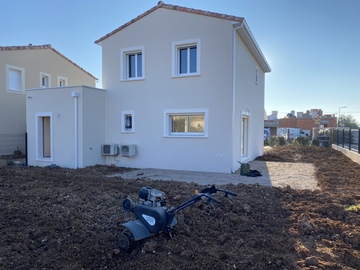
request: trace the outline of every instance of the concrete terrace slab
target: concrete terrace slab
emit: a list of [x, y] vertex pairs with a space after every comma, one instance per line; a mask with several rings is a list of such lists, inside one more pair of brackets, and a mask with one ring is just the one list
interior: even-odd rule
[[189, 183], [194, 182], [200, 185], [208, 185], [213, 184], [218, 185], [233, 184], [235, 185], [240, 183], [245, 184], [258, 184], [266, 186], [279, 187], [284, 187], [289, 186], [294, 189], [305, 189], [314, 190], [319, 189], [315, 176], [315, 169], [312, 163], [271, 162], [259, 161], [252, 161], [250, 164], [250, 170], [258, 170], [263, 176], [255, 177], [242, 176], [238, 174], [214, 173], [191, 171], [166, 170], [149, 168], [145, 169], [136, 170], [120, 174], [112, 175], [110, 177], [119, 176], [124, 179], [138, 179], [144, 178], [152, 180], [168, 180], [188, 182]]

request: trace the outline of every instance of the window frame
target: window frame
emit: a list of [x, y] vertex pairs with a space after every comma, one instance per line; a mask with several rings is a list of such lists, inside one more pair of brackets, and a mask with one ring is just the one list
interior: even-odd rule
[[[67, 77], [59, 76], [57, 78], [57, 83], [58, 87], [64, 87], [68, 86], [68, 79]], [[65, 85], [61, 86], [63, 85], [60, 85], [63, 80], [65, 83]]]
[[[51, 74], [43, 72], [40, 72], [40, 88], [50, 88], [51, 86]], [[47, 78], [47, 81], [48, 85], [46, 86], [43, 85], [43, 78]]]
[[[121, 132], [124, 133], [135, 133], [135, 112], [132, 110], [128, 110], [126, 111], [121, 111]], [[127, 116], [131, 116], [131, 128], [127, 128], [126, 125], [126, 118]]]
[[[145, 47], [143, 46], [138, 46], [136, 47], [122, 48], [121, 50], [120, 59], [120, 63], [121, 81], [133, 81], [144, 80], [145, 78]], [[129, 70], [129, 64], [130, 66], [129, 57], [131, 55], [135, 55], [139, 54], [140, 52], [142, 56], [141, 59], [141, 64], [142, 64], [141, 68], [141, 72], [142, 72], [141, 76], [130, 77]], [[138, 62], [136, 57], [135, 63], [136, 67], [135, 70], [137, 76], [137, 68]]]
[[[176, 138], [176, 137], [183, 138], [208, 138], [209, 122], [209, 112], [207, 108], [203, 108], [205, 109], [172, 109], [164, 110], [163, 115], [163, 137], [167, 137]], [[200, 133], [194, 132], [172, 132], [172, 126], [171, 117], [174, 116], [182, 116], [182, 115], [186, 116], [190, 116], [203, 115], [204, 117], [204, 132]]]
[[245, 160], [249, 157], [250, 141], [250, 117], [251, 117], [250, 113], [246, 111], [242, 111], [241, 122], [241, 160]]
[[[53, 113], [49, 112], [46, 112], [42, 113], [36, 113], [35, 116], [35, 134], [36, 142], [35, 140], [36, 154], [36, 160], [39, 161], [53, 161]], [[49, 120], [48, 125], [44, 126], [44, 122], [42, 121], [46, 118], [50, 119]], [[50, 155], [48, 156], [44, 155], [44, 151], [49, 151]], [[48, 134], [44, 134], [45, 130], [45, 128]]]
[[[25, 70], [24, 68], [6, 64], [6, 90], [7, 92], [18, 93], [25, 93]], [[10, 76], [10, 71], [12, 70], [20, 72], [20, 79], [19, 86], [20, 84], [20, 89], [18, 89], [12, 88], [12, 87], [9, 76]]]
[[258, 67], [256, 65], [255, 67], [255, 84], [258, 85], [259, 83], [258, 77], [259, 75]]
[[[200, 58], [201, 52], [200, 39], [191, 39], [187, 40], [177, 41], [172, 42], [172, 77], [180, 77], [199, 76], [200, 74], [200, 69], [201, 63], [200, 61], [201, 57]], [[189, 49], [195, 46], [196, 46], [196, 72], [191, 72], [189, 71], [191, 63], [189, 61], [188, 65], [188, 68], [186, 73], [181, 73], [180, 70], [180, 50], [185, 49]], [[188, 56], [188, 60], [190, 60], [190, 53]]]

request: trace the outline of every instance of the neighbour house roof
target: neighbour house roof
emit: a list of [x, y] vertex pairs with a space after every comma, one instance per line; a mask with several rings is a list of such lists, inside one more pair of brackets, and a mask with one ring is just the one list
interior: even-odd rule
[[101, 46], [101, 42], [106, 39], [134, 23], [158, 9], [162, 8], [182, 12], [192, 13], [193, 14], [211, 17], [215, 18], [228, 20], [232, 22], [234, 27], [239, 34], [244, 39], [245, 43], [248, 47], [265, 72], [270, 72], [271, 69], [260, 49], [247, 24], [244, 18], [231, 15], [221, 14], [219, 13], [190, 8], [178, 6], [176, 5], [166, 4], [161, 1], [159, 1], [157, 5], [116, 29], [95, 41], [95, 43]]
[[50, 49], [57, 54], [62, 57], [69, 62], [78, 68], [83, 71], [87, 74], [92, 77], [96, 80], [98, 80], [96, 77], [84, 69], [55, 49], [50, 45], [52, 44], [38, 45], [34, 45], [30, 44], [27, 46], [0, 46], [0, 52], [3, 51], [22, 50], [35, 50], [46, 49]]

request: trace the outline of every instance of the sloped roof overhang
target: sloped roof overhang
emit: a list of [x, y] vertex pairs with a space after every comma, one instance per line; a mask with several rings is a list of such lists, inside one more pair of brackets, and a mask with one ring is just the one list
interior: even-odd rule
[[161, 8], [183, 12], [191, 13], [197, 15], [208, 16], [216, 18], [228, 20], [232, 22], [233, 26], [241, 37], [260, 66], [265, 72], [270, 72], [271, 68], [266, 60], [248, 26], [244, 18], [231, 15], [222, 14], [214, 12], [205, 11], [203, 10], [184, 7], [174, 5], [166, 4], [160, 1], [157, 5], [116, 29], [95, 41], [95, 44], [101, 46], [102, 42], [103, 41], [108, 38], [132, 24], [158, 9]]
[[199, 15], [212, 17], [222, 19], [233, 21], [241, 23], [244, 19], [245, 18], [230, 15], [222, 14], [214, 12], [206, 11], [198, 9], [189, 8], [175, 5], [166, 4], [161, 1], [159, 1], [157, 5], [145, 12], [128, 22], [109, 33], [94, 42], [97, 44], [101, 46], [101, 42], [111, 36], [139, 20], [158, 9], [161, 8], [183, 12], [191, 13]]
[[233, 22], [233, 26], [248, 48], [265, 73], [271, 72], [271, 68], [263, 54], [254, 37], [251, 32], [245, 19], [241, 23], [235, 22]]
[[49, 49], [51, 50], [81, 70], [96, 80], [98, 80], [96, 77], [87, 71], [71, 60], [55, 49], [53, 48], [51, 44], [38, 45], [34, 45], [30, 44], [26, 46], [0, 46], [0, 51], [4, 51], [23, 50], [34, 50]]

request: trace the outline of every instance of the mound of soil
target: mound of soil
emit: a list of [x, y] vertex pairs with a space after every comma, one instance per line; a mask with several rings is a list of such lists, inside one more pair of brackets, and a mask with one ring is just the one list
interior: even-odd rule
[[105, 177], [112, 174], [122, 172], [129, 169], [106, 166], [95, 166], [75, 170], [62, 168], [14, 167], [0, 167], [0, 269], [335, 269], [360, 269], [360, 165], [351, 161], [341, 153], [330, 148], [314, 147], [295, 147], [288, 146], [273, 148], [257, 160], [288, 162], [309, 162], [314, 164], [321, 191], [299, 190], [240, 184], [220, 186], [238, 194], [233, 204], [223, 200], [223, 206], [215, 206], [215, 210], [208, 205], [199, 202], [177, 214], [178, 224], [172, 236], [161, 233], [141, 241], [132, 249], [125, 253], [116, 246], [116, 236], [121, 229], [120, 224], [133, 218], [132, 213], [125, 212], [120, 206], [124, 198], [129, 197], [135, 200], [141, 187], [150, 186], [166, 193], [167, 207], [175, 206], [190, 198], [195, 191], [204, 187], [191, 183], [168, 181], [153, 181], [145, 179], [124, 180], [119, 177]]

